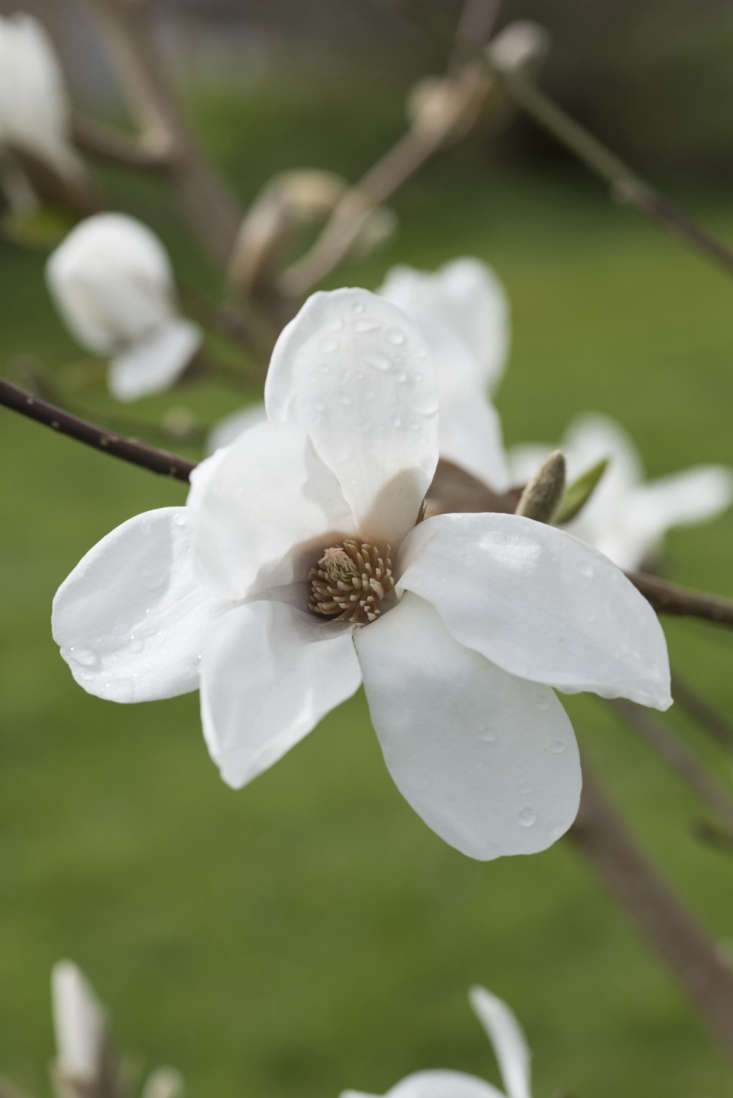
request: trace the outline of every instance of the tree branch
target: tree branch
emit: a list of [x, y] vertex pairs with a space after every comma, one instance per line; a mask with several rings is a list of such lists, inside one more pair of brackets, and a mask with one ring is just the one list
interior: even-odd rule
[[584, 779], [580, 813], [569, 834], [577, 848], [591, 865], [613, 898], [636, 925], [648, 947], [658, 954], [683, 987], [702, 1018], [728, 1056], [733, 1059], [733, 973], [703, 929], [681, 903], [645, 855], [638, 849], [621, 816], [606, 798], [605, 793], [588, 766], [584, 766]]
[[162, 149], [148, 148], [142, 139], [136, 138], [92, 118], [76, 114], [72, 117], [72, 138], [79, 151], [120, 166], [136, 170], [149, 170], [164, 173], [170, 172], [173, 166], [171, 155]]
[[119, 0], [90, 0], [99, 13], [109, 46], [116, 59], [124, 90], [130, 107], [143, 129], [143, 145], [171, 161], [171, 178], [191, 228], [209, 255], [220, 265], [227, 262], [243, 214], [239, 204], [228, 186], [212, 168], [186, 121], [156, 43], [146, 5], [123, 3]]
[[146, 445], [135, 440], [111, 433], [88, 421], [75, 416], [48, 402], [36, 397], [4, 379], [0, 379], [0, 404], [81, 442], [93, 448], [112, 455], [153, 472], [186, 482], [196, 464], [173, 454]]
[[690, 616], [726, 625], [733, 625], [733, 601], [722, 597], [685, 588], [645, 572], [626, 572], [627, 576], [636, 587], [647, 599], [657, 612], [682, 616]]

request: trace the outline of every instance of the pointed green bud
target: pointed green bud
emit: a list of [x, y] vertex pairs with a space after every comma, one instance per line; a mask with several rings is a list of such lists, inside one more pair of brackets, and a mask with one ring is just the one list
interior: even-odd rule
[[609, 464], [609, 458], [603, 458], [570, 484], [564, 494], [553, 518], [553, 523], [557, 525], [564, 524], [576, 517], [591, 497], [607, 468]]
[[563, 496], [565, 486], [566, 466], [565, 458], [562, 452], [558, 450], [549, 455], [526, 486], [519, 501], [515, 513], [542, 522], [550, 522]]

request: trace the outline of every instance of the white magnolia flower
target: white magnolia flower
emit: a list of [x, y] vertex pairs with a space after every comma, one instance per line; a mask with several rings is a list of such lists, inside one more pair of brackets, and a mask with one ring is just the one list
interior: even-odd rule
[[5, 144], [25, 151], [50, 164], [63, 176], [77, 175], [82, 168], [70, 142], [70, 109], [62, 71], [52, 45], [42, 25], [33, 16], [20, 13], [0, 18], [0, 146]]
[[263, 403], [256, 403], [237, 411], [225, 417], [216, 423], [209, 432], [206, 441], [206, 447], [207, 453], [212, 454], [217, 450], [234, 442], [245, 431], [266, 421], [267, 414]]
[[[676, 525], [699, 522], [714, 516], [729, 506], [733, 497], [733, 472], [722, 466], [701, 465], [651, 481], [645, 481], [640, 457], [630, 437], [619, 424], [602, 415], [585, 415], [575, 420], [568, 429], [561, 444], [568, 464], [568, 475], [571, 482], [605, 457], [611, 460], [593, 494], [577, 518], [567, 528], [597, 548], [623, 569], [637, 569], [659, 546], [666, 531]], [[523, 483], [529, 479], [553, 447], [543, 444], [523, 444], [512, 449], [509, 458], [513, 481]]]
[[129, 400], [168, 388], [181, 375], [201, 343], [201, 329], [178, 314], [170, 261], [160, 241], [145, 225], [127, 215], [106, 213], [90, 217], [74, 228], [48, 260], [46, 274], [51, 295], [73, 336], [93, 353], [111, 356], [109, 388], [119, 400]]
[[57, 1050], [56, 1068], [62, 1077], [82, 1086], [92, 1086], [99, 1078], [103, 1060], [106, 1028], [105, 1014], [91, 987], [78, 967], [70, 961], [59, 961], [53, 967], [51, 977], [52, 1006]]
[[457, 258], [433, 272], [420, 271], [407, 266], [396, 266], [390, 270], [378, 292], [418, 320], [428, 335], [435, 364], [440, 396], [440, 455], [461, 466], [499, 491], [509, 486], [499, 418], [487, 395], [495, 389], [503, 373], [509, 346], [509, 309], [506, 295], [498, 279], [486, 264], [474, 258]]
[[[483, 988], [474, 986], [469, 993], [470, 1002], [493, 1046], [505, 1090], [501, 1092], [493, 1085], [475, 1076], [452, 1070], [425, 1070], [409, 1075], [386, 1092], [385, 1098], [531, 1098], [530, 1079], [530, 1055], [525, 1036], [514, 1014], [503, 1001]], [[379, 1098], [377, 1096], [354, 1090], [345, 1090], [340, 1098]]]
[[508, 514], [452, 514], [415, 524], [438, 459], [438, 401], [429, 354], [420, 327], [396, 306], [363, 290], [315, 294], [282, 333], [275, 347], [265, 387], [267, 420], [197, 466], [186, 505], [134, 516], [88, 552], [55, 595], [53, 634], [76, 680], [93, 695], [124, 702], [151, 700], [200, 689], [203, 730], [210, 752], [227, 783], [238, 788], [270, 766], [363, 683], [388, 770], [410, 804], [437, 833], [461, 851], [480, 859], [544, 849], [565, 831], [576, 814], [580, 787], [578, 755], [571, 725], [551, 686], [571, 693], [588, 690], [664, 708], [671, 704], [665, 638], [650, 605], [607, 559], [561, 530]]

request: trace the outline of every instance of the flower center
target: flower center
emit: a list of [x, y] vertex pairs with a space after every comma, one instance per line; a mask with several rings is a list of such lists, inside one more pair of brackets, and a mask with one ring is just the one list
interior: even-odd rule
[[346, 538], [340, 545], [328, 548], [323, 553], [317, 564], [308, 574], [311, 587], [310, 609], [315, 613], [336, 620], [364, 623], [373, 621], [381, 614], [381, 602], [394, 588], [390, 545], [382, 547], [360, 542], [353, 538]]

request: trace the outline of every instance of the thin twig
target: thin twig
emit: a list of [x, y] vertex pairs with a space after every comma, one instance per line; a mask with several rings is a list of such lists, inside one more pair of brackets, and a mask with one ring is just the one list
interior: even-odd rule
[[171, 154], [163, 149], [148, 148], [143, 141], [94, 119], [77, 114], [72, 119], [72, 138], [79, 151], [120, 166], [136, 170], [150, 170], [165, 173], [173, 169]]
[[672, 677], [672, 693], [676, 704], [691, 717], [722, 746], [729, 750], [733, 750], [733, 726], [727, 716], [720, 712], [704, 698], [684, 679], [673, 668]]
[[188, 480], [195, 463], [168, 452], [151, 447], [135, 440], [111, 433], [92, 423], [71, 414], [58, 407], [31, 394], [4, 379], [0, 379], [0, 404], [94, 448], [153, 472], [183, 481]]
[[643, 594], [658, 613], [694, 617], [726, 625], [733, 625], [733, 600], [714, 595], [685, 588], [644, 572], [626, 572], [627, 576], [638, 590]]
[[147, 147], [159, 149], [171, 161], [171, 179], [189, 223], [203, 247], [216, 262], [222, 264], [227, 262], [242, 216], [242, 210], [229, 187], [212, 167], [187, 123], [156, 42], [147, 5], [122, 3], [118, 0], [90, 0], [96, 8], [111, 51], [116, 59], [121, 81], [130, 106], [143, 130], [143, 142]]
[[499, 15], [502, 0], [465, 0], [456, 25], [453, 53], [451, 59], [451, 67], [461, 63], [481, 49], [491, 36]]
[[717, 816], [729, 829], [733, 830], [733, 798], [704, 767], [677, 734], [650, 711], [624, 699], [609, 700], [607, 704], [641, 735], [671, 769], [675, 771], [689, 787]]
[[500, 79], [510, 98], [525, 110], [537, 124], [573, 153], [586, 167], [609, 185], [613, 197], [662, 225], [729, 273], [733, 275], [733, 250], [714, 237], [661, 195], [618, 156], [562, 109], [541, 90], [526, 71], [501, 72], [492, 67], [492, 71]]
[[589, 862], [615, 900], [636, 924], [649, 948], [660, 956], [685, 990], [698, 1012], [729, 1057], [733, 1058], [733, 972], [724, 961], [703, 929], [686, 909], [635, 842], [618, 811], [612, 806], [589, 767], [585, 766], [580, 815], [569, 833], [577, 848]]

